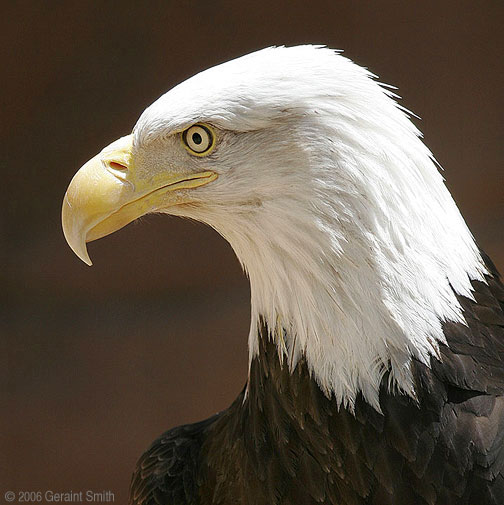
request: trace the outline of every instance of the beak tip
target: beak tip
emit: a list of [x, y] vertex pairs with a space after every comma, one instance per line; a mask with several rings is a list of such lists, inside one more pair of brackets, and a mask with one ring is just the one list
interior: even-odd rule
[[68, 244], [77, 257], [87, 265], [92, 267], [92, 262], [87, 251], [86, 242], [85, 238], [86, 234], [81, 222], [73, 216], [72, 209], [68, 196], [66, 192], [64, 199], [62, 210], [62, 227], [64, 236]]
[[80, 244], [76, 247], [72, 244], [69, 243], [70, 246], [75, 255], [88, 266], [92, 266], [92, 262], [87, 251], [87, 250], [86, 246], [84, 241], [84, 244], [80, 245]]
[[93, 264], [91, 260], [87, 254], [87, 256], [86, 258], [80, 257], [80, 258], [87, 266], [91, 267]]
[[83, 244], [79, 244], [76, 248], [71, 245], [71, 247], [73, 251], [79, 259], [83, 261], [86, 265], [91, 266], [92, 266], [92, 262], [89, 256], [85, 242], [81, 243]]

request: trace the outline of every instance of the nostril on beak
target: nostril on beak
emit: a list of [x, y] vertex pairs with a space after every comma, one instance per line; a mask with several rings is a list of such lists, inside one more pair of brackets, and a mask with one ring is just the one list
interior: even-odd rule
[[110, 161], [112, 162], [109, 162], [109, 165], [112, 169], [122, 171], [127, 171], [128, 167], [124, 165], [114, 161]]

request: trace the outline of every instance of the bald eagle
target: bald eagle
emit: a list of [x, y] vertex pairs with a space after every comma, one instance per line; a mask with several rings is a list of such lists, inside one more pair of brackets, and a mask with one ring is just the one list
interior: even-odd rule
[[75, 174], [64, 198], [61, 222], [71, 249], [90, 266], [86, 243], [114, 232], [144, 214], [155, 212], [188, 217], [209, 224], [231, 244], [251, 282], [251, 307], [248, 380], [243, 391], [228, 409], [200, 423], [174, 428], [161, 435], [141, 457], [134, 472], [130, 490], [130, 505], [209, 504], [273, 505], [278, 504], [443, 504], [503, 504], [504, 496], [504, 289], [493, 264], [478, 248], [445, 185], [430, 151], [389, 87], [378, 84], [373, 75], [336, 52], [322, 46], [271, 47], [203, 71], [167, 92], [143, 112], [131, 134], [109, 145]]

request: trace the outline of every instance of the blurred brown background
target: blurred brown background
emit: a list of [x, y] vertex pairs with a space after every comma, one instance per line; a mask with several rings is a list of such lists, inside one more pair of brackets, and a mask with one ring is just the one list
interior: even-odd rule
[[60, 203], [72, 175], [82, 164], [112, 140], [129, 132], [143, 109], [172, 86], [204, 68], [271, 44], [321, 43], [344, 49], [346, 55], [379, 75], [382, 81], [397, 85], [405, 106], [424, 118], [416, 122], [424, 132], [426, 142], [445, 169], [448, 184], [479, 243], [504, 271], [504, 189], [503, 170], [504, 4], [501, 0], [440, 2], [364, 1], [201, 1], [157, 2], [81, 2], [74, 1], [4, 2], [2, 7], [0, 89], [1, 247], [0, 390], [0, 502], [6, 490], [112, 490], [118, 503], [125, 503], [131, 471], [138, 456], [163, 431], [175, 425], [200, 420], [228, 406], [245, 382], [247, 367], [246, 339], [249, 319], [249, 287], [228, 244], [208, 227], [168, 217], [149, 217], [89, 247], [95, 265], [88, 269], [67, 247], [60, 228]]

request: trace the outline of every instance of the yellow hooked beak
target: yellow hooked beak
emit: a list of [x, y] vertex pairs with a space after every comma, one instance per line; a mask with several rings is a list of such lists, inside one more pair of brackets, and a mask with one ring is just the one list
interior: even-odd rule
[[158, 175], [148, 180], [139, 177], [135, 170], [135, 161], [132, 152], [132, 134], [114, 142], [85, 164], [74, 176], [64, 197], [62, 209], [62, 227], [67, 242], [76, 255], [88, 265], [92, 264], [87, 252], [86, 243], [110, 234], [145, 214], [167, 207], [188, 202], [187, 194], [178, 190], [196, 188], [207, 184], [217, 178], [217, 174], [210, 171], [198, 173], [168, 173]]

